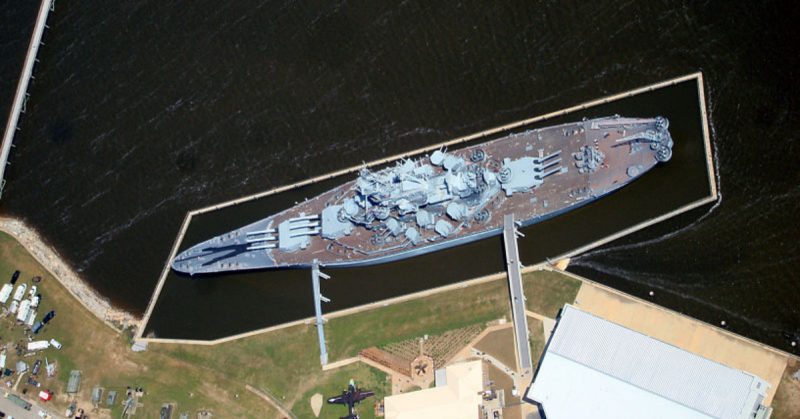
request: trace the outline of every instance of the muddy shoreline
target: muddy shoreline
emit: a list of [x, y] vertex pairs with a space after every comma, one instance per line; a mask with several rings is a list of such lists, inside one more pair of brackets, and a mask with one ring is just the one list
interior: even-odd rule
[[109, 326], [119, 332], [130, 327], [138, 327], [141, 319], [131, 313], [113, 306], [108, 299], [103, 297], [95, 290], [70, 267], [51, 246], [47, 244], [35, 230], [20, 220], [12, 218], [0, 217], [0, 230], [12, 236], [57, 280], [90, 312]]

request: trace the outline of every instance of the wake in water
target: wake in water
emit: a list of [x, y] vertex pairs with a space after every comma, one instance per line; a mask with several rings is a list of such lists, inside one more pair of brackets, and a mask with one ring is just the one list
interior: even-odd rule
[[691, 223], [681, 228], [676, 230], [651, 239], [638, 242], [598, 249], [586, 252], [573, 258], [571, 263], [580, 266], [587, 266], [585, 259], [610, 253], [625, 251], [641, 248], [665, 241], [682, 234], [693, 230], [713, 213], [721, 205], [723, 196], [721, 186], [719, 162], [716, 139], [716, 132], [711, 115], [713, 109], [710, 92], [709, 90], [708, 109], [708, 124], [710, 131], [710, 138], [712, 145], [713, 160], [715, 181], [717, 188], [717, 199], [714, 204], [707, 212]]
[[694, 302], [747, 324], [767, 330], [780, 330], [780, 325], [776, 323], [761, 321], [740, 314], [725, 307], [697, 297], [689, 293], [680, 292], [675, 289], [687, 290], [693, 288], [704, 288], [701, 281], [693, 281], [689, 283], [666, 279], [665, 276], [648, 272], [634, 271], [604, 264], [592, 259], [598, 256], [629, 251], [635, 249], [645, 248], [671, 239], [692, 231], [713, 214], [722, 203], [722, 185], [720, 174], [717, 140], [717, 135], [712, 116], [713, 110], [712, 93], [709, 88], [708, 103], [708, 123], [712, 145], [714, 173], [717, 190], [717, 200], [705, 213], [689, 224], [683, 227], [651, 239], [593, 250], [582, 254], [572, 259], [571, 265], [586, 268], [604, 274], [613, 276], [635, 284], [646, 286], [677, 297]]
[[768, 322], [743, 315], [725, 307], [687, 293], [682, 293], [675, 290], [676, 286], [683, 288], [692, 288], [684, 284], [677, 284], [672, 281], [666, 280], [661, 277], [651, 274], [639, 272], [633, 272], [623, 269], [610, 267], [602, 264], [584, 261], [578, 265], [602, 273], [625, 279], [627, 281], [640, 285], [646, 286], [652, 289], [690, 301], [714, 310], [722, 314], [726, 317], [726, 321], [731, 324], [730, 319], [735, 319], [741, 323], [760, 328], [766, 331], [773, 330], [771, 331], [781, 330], [781, 324], [774, 322]]

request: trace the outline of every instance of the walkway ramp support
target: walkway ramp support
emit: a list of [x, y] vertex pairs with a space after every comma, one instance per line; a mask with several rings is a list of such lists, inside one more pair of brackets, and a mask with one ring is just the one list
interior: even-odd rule
[[515, 223], [513, 214], [504, 215], [504, 222], [503, 235], [507, 272], [511, 302], [515, 343], [517, 347], [516, 351], [518, 367], [523, 375], [532, 372], [532, 363], [529, 340], [529, 334], [525, 309], [525, 299], [522, 286], [521, 271], [522, 267], [520, 263], [517, 242], [517, 236], [525, 236], [516, 229], [521, 224]]
[[317, 329], [320, 349], [320, 360], [323, 367], [328, 364], [328, 357], [325, 340], [324, 329], [324, 319], [322, 316], [321, 302], [330, 302], [330, 299], [323, 296], [320, 291], [320, 278], [324, 279], [328, 279], [331, 277], [319, 271], [319, 263], [315, 260], [312, 265], [312, 282]]

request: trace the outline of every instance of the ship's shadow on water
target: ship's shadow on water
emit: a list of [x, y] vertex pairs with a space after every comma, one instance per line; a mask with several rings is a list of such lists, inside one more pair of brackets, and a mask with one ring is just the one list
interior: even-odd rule
[[[675, 142], [672, 159], [618, 191], [584, 207], [525, 229], [525, 238], [520, 240], [520, 252], [524, 264], [531, 265], [568, 252], [708, 197], [712, 194], [709, 182], [697, 80], [691, 80], [534, 124], [532, 128], [615, 114], [633, 117], [665, 116], [670, 122], [670, 131]], [[143, 335], [161, 338], [194, 339], [215, 339], [310, 317], [314, 315], [310, 271], [297, 269], [283, 269], [191, 277], [169, 272]], [[326, 313], [458, 282], [501, 271], [504, 267], [501, 240], [499, 236], [471, 244], [391, 263], [364, 267], [325, 270], [332, 278], [322, 283], [322, 293], [332, 300], [322, 307]], [[352, 174], [194, 216], [179, 247], [179, 252], [206, 239], [260, 219], [327, 190], [352, 178]]]

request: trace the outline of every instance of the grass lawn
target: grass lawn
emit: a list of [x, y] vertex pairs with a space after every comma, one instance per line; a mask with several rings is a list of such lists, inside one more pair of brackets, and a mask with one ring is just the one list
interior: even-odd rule
[[[340, 394], [345, 390], [350, 379], [354, 379], [357, 387], [375, 392], [375, 396], [368, 398], [355, 407], [361, 419], [369, 419], [376, 418], [373, 404], [391, 393], [391, 384], [388, 376], [380, 371], [361, 363], [354, 363], [325, 374], [324, 378], [318, 381], [315, 387], [307, 390], [298, 400], [295, 404], [293, 411], [299, 418], [312, 418], [313, 414], [310, 403], [310, 398], [316, 393], [323, 394], [323, 399]], [[347, 412], [346, 406], [340, 405], [331, 405], [324, 402], [319, 417], [324, 418], [331, 418], [345, 416]]]
[[354, 356], [362, 349], [372, 346], [382, 346], [388, 343], [423, 336], [424, 334], [435, 335], [451, 330], [479, 323], [483, 323], [503, 317], [510, 319], [510, 307], [507, 282], [502, 280], [496, 280], [387, 306], [342, 317], [331, 319], [326, 326], [326, 333], [328, 337], [328, 351], [332, 361]]
[[[326, 336], [331, 362], [356, 355], [362, 349], [373, 346], [379, 346], [427, 334], [434, 335], [450, 330], [496, 319], [504, 316], [510, 318], [507, 288], [505, 281], [490, 282], [333, 319], [326, 324]], [[228, 368], [249, 364], [249, 371], [244, 378], [251, 385], [267, 389], [299, 413], [307, 408], [309, 396], [318, 391], [327, 397], [319, 388], [336, 388], [333, 394], [339, 393], [352, 376], [342, 375], [343, 382], [331, 377], [339, 371], [320, 372], [319, 353], [315, 325], [301, 325], [209, 347], [182, 345], [152, 345], [169, 352], [171, 356], [198, 364], [206, 364], [224, 362], [231, 364]]]
[[553, 319], [565, 303], [573, 303], [581, 286], [581, 282], [571, 277], [555, 271], [542, 270], [530, 272], [523, 274], [523, 287], [526, 298], [526, 308], [531, 311], [544, 315]]
[[[31, 366], [36, 359], [46, 359], [57, 364], [57, 377], [46, 378], [43, 366], [38, 378], [43, 387], [54, 391], [56, 397], [49, 404], [51, 410], [64, 412], [70, 400], [65, 393], [67, 379], [72, 368], [82, 371], [81, 389], [77, 395], [79, 406], [89, 411], [91, 407], [89, 401], [91, 389], [96, 385], [105, 387], [105, 395], [110, 390], [119, 390], [118, 402], [122, 403], [126, 386], [142, 386], [147, 394], [139, 400], [144, 404], [137, 412], [137, 417], [158, 417], [161, 404], [165, 402], [177, 403], [176, 413], [187, 412], [193, 413], [202, 408], [206, 408], [235, 417], [268, 417], [276, 415], [261, 399], [246, 391], [240, 378], [229, 371], [217, 368], [214, 364], [192, 364], [154, 345], [146, 353], [131, 352], [129, 337], [115, 332], [87, 311], [10, 236], [0, 231], [0, 279], [4, 284], [15, 270], [21, 270], [18, 285], [26, 282], [30, 288], [32, 276], [40, 275], [43, 281], [36, 285], [43, 298], [37, 319], [53, 308], [58, 314], [37, 337], [44, 339], [56, 338], [64, 345], [60, 351], [53, 348], [38, 352], [35, 356], [22, 358]], [[12, 343], [24, 339], [23, 328], [16, 325], [13, 318], [2, 318], [0, 322], [0, 344], [9, 346], [7, 365], [12, 368], [18, 359]], [[118, 405], [111, 411], [104, 409], [91, 415], [95, 417], [119, 417], [122, 408]], [[20, 384], [19, 393], [26, 389], [30, 396], [35, 389]]]
[[[64, 410], [70, 401], [64, 393], [70, 369], [82, 370], [81, 389], [77, 395], [79, 406], [89, 410], [90, 390], [96, 385], [121, 392], [117, 399], [122, 402], [126, 386], [142, 386], [146, 392], [136, 416], [157, 417], [162, 403], [177, 403], [176, 414], [207, 409], [222, 417], [275, 417], [278, 413], [263, 400], [244, 389], [247, 384], [269, 391], [301, 418], [310, 415], [309, 397], [318, 392], [326, 397], [340, 393], [352, 377], [360, 386], [376, 391], [379, 400], [390, 388], [386, 375], [365, 365], [355, 364], [333, 371], [321, 372], [316, 332], [314, 325], [301, 325], [212, 346], [169, 344], [150, 344], [147, 351], [139, 353], [130, 352], [130, 337], [112, 330], [86, 310], [10, 236], [0, 232], [0, 282], [9, 277], [16, 268], [22, 272], [18, 283], [28, 283], [35, 274], [44, 278], [38, 286], [43, 297], [38, 318], [51, 309], [57, 310], [57, 316], [41, 333], [42, 338], [55, 338], [65, 345], [60, 351], [51, 348], [24, 359], [31, 365], [36, 358], [46, 358], [58, 364], [58, 377], [39, 380], [57, 394], [54, 410]], [[330, 320], [325, 327], [331, 361], [354, 356], [362, 349], [421, 336], [441, 334], [446, 331], [510, 316], [507, 281], [498, 280], [454, 290]], [[529, 309], [552, 317], [566, 301], [573, 301], [580, 282], [552, 272], [535, 272], [524, 277]], [[0, 319], [0, 344], [23, 340], [23, 330], [10, 319]], [[94, 418], [121, 415], [121, 405], [95, 413]], [[325, 405], [321, 417], [341, 415], [345, 409]], [[359, 413], [365, 418], [373, 417], [372, 401], [361, 406]], [[18, 356], [10, 349], [7, 364], [12, 367]], [[540, 334], [532, 333], [533, 345]]]
[[489, 354], [508, 367], [512, 368], [516, 368], [516, 350], [514, 342], [514, 331], [513, 327], [508, 327], [503, 329], [490, 332], [474, 345], [474, 348], [482, 352]]
[[527, 318], [529, 333], [529, 340], [532, 362], [533, 360], [533, 367], [534, 371], [537, 368], [543, 352], [546, 341], [544, 337], [543, 328], [543, 324], [541, 320], [528, 316]]

